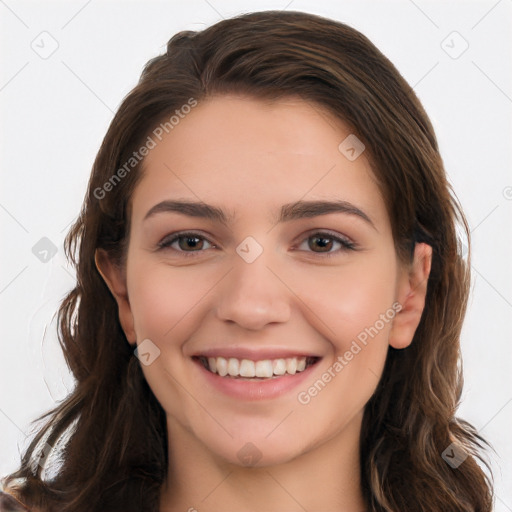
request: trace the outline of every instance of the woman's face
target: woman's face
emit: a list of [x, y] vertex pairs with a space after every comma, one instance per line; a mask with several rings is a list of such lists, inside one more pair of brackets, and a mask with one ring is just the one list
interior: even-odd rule
[[[167, 414], [169, 435], [205, 449], [210, 455], [235, 464], [263, 465], [289, 461], [299, 455], [342, 438], [355, 440], [359, 434], [363, 409], [376, 387], [384, 365], [392, 325], [399, 309], [400, 287], [406, 276], [397, 259], [385, 204], [362, 147], [346, 127], [317, 106], [298, 100], [281, 100], [272, 104], [236, 96], [220, 96], [198, 104], [150, 151], [144, 162], [144, 175], [132, 196], [132, 218], [126, 270], [127, 305], [119, 310], [129, 341], [137, 341], [146, 379]], [[187, 202], [190, 206], [176, 206], [173, 202]]]

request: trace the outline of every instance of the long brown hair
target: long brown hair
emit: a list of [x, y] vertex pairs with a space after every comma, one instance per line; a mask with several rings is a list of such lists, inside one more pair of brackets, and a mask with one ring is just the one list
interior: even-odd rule
[[[433, 247], [432, 268], [428, 283], [425, 311], [410, 347], [398, 351], [390, 347], [381, 381], [365, 408], [360, 449], [363, 492], [370, 511], [486, 512], [492, 509], [492, 484], [482, 467], [481, 449], [485, 443], [472, 426], [455, 417], [462, 386], [459, 339], [469, 291], [469, 261], [463, 259], [457, 229], [470, 241], [466, 220], [448, 184], [433, 128], [415, 93], [390, 62], [362, 33], [342, 23], [301, 12], [264, 11], [221, 21], [201, 32], [178, 32], [168, 43], [166, 53], [148, 61], [137, 86], [124, 99], [109, 128], [96, 158], [82, 210], [65, 241], [66, 253], [77, 268], [77, 283], [59, 309], [59, 338], [68, 364], [76, 379], [76, 389], [50, 414], [22, 459], [21, 468], [7, 480], [24, 502], [43, 511], [157, 511], [159, 491], [167, 470], [167, 438], [164, 412], [145, 381], [140, 365], [119, 324], [116, 303], [94, 265], [95, 249], [103, 248], [122, 266], [128, 242], [131, 196], [141, 174], [140, 163], [127, 168], [126, 164], [159, 124], [187, 104], [230, 92], [269, 100], [293, 96], [325, 109], [344, 121], [364, 144], [387, 205], [397, 253], [402, 261], [409, 261], [416, 242], [425, 242]], [[42, 478], [41, 447], [53, 447], [62, 437], [56, 473], [49, 479]], [[446, 451], [461, 463], [457, 468], [443, 455]], [[121, 180], [113, 179], [120, 168], [125, 167]]]

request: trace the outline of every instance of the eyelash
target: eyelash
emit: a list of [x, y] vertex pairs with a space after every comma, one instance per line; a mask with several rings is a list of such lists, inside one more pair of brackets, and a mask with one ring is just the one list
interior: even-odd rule
[[[311, 251], [301, 251], [304, 252], [310, 252], [321, 256], [322, 257], [331, 257], [343, 252], [357, 250], [357, 245], [348, 239], [334, 235], [325, 231], [317, 231], [304, 238], [299, 245], [311, 238], [315, 237], [320, 238], [325, 238], [341, 244], [341, 249], [324, 253]], [[170, 239], [167, 237], [157, 244], [158, 250], [171, 249], [188, 257], [196, 257], [196, 253], [204, 252], [204, 250], [190, 251], [184, 251], [170, 248], [170, 246], [181, 238], [192, 237], [198, 238], [206, 241], [214, 247], [214, 244], [205, 237], [198, 233], [192, 232], [179, 232], [172, 235]]]

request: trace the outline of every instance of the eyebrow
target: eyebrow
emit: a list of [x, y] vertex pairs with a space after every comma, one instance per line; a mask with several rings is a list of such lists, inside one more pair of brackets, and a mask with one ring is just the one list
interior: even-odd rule
[[[277, 222], [280, 223], [306, 218], [310, 218], [333, 213], [341, 213], [359, 217], [376, 230], [377, 230], [371, 219], [364, 211], [347, 201], [340, 200], [326, 201], [328, 200], [305, 201], [300, 200], [293, 203], [289, 203], [282, 206], [280, 212]], [[228, 215], [220, 208], [202, 202], [198, 202], [187, 200], [164, 200], [151, 208], [144, 217], [144, 221], [153, 216], [160, 213], [177, 213], [191, 217], [202, 218], [217, 222], [226, 225], [235, 217], [232, 215]]]

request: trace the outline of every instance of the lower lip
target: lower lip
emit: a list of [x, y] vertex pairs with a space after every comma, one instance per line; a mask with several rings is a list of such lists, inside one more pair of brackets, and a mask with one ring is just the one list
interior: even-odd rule
[[311, 374], [319, 361], [308, 367], [303, 371], [292, 375], [287, 375], [261, 380], [251, 380], [239, 378], [222, 377], [206, 369], [200, 361], [194, 359], [193, 361], [209, 384], [219, 391], [231, 397], [247, 401], [266, 400], [275, 398], [288, 392], [302, 384]]

